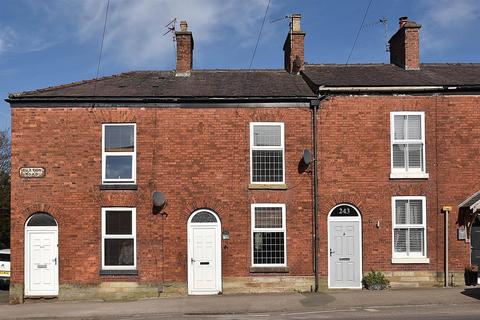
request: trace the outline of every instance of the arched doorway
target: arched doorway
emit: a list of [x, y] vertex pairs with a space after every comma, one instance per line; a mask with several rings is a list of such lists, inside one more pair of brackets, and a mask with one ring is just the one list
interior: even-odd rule
[[361, 282], [362, 274], [362, 229], [361, 216], [359, 211], [354, 205], [344, 203], [334, 206], [329, 213], [328, 220], [328, 284], [329, 288], [362, 288]]
[[50, 214], [43, 212], [37, 212], [28, 219], [25, 225], [25, 259], [24, 263], [25, 275], [25, 296], [57, 296], [59, 283], [58, 278], [58, 226], [56, 221]]
[[221, 223], [217, 214], [211, 210], [205, 209], [199, 209], [192, 213], [188, 221], [188, 258], [188, 293], [194, 295], [218, 294], [222, 290], [221, 257]]

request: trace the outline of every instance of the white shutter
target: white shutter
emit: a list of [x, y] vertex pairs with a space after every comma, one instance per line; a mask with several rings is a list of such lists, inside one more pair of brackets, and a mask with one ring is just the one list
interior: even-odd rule
[[394, 248], [395, 252], [399, 252], [403, 253], [407, 252], [407, 230], [409, 229], [395, 229], [394, 232]]
[[406, 116], [402, 115], [395, 115], [394, 118], [394, 139], [397, 139], [402, 140], [406, 138], [405, 135], [405, 128]]
[[418, 140], [422, 139], [421, 132], [421, 116], [419, 115], [410, 115], [408, 116], [407, 127], [407, 139], [412, 140]]
[[408, 200], [396, 200], [395, 203], [396, 209], [395, 207], [396, 220], [396, 224], [406, 224], [407, 222], [407, 217], [406, 219], [407, 213], [407, 208]]
[[409, 219], [408, 223], [411, 224], [420, 224], [420, 226], [423, 222], [422, 200], [410, 200], [409, 203]]
[[406, 168], [405, 163], [405, 155], [406, 145], [402, 144], [394, 144], [392, 149], [393, 155], [393, 168]]
[[421, 144], [410, 144], [407, 146], [408, 150], [408, 168], [422, 169], [423, 159], [423, 145]]

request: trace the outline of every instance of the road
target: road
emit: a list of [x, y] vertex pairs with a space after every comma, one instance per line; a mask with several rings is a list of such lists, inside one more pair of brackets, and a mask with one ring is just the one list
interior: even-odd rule
[[456, 305], [391, 306], [385, 307], [381, 306], [365, 308], [352, 308], [298, 312], [282, 313], [263, 313], [241, 314], [181, 314], [177, 315], [161, 314], [147, 314], [128, 316], [122, 316], [91, 318], [90, 319], [108, 320], [112, 319], [127, 320], [151, 320], [155, 319], [168, 320], [179, 319], [188, 320], [192, 319], [199, 320], [213, 320], [217, 319], [226, 320], [253, 320], [257, 319], [276, 320], [295, 320], [318, 319], [381, 319], [404, 320], [412, 319], [431, 320], [453, 319], [458, 320], [467, 320], [480, 319], [480, 302], [478, 305], [474, 304]]

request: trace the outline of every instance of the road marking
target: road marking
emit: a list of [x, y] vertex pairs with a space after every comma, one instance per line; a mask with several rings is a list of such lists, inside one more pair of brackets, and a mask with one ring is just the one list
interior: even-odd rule
[[379, 310], [377, 309], [370, 308], [367, 308], [363, 309], [364, 311], [373, 312], [379, 312]]
[[344, 312], [352, 312], [359, 311], [356, 309], [331, 309], [333, 310], [328, 310], [310, 311], [303, 312], [287, 313], [281, 313], [280, 316], [302, 315], [315, 314], [327, 313]]

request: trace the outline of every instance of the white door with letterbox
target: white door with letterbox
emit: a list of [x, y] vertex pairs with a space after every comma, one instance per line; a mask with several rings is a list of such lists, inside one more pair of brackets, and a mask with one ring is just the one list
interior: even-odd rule
[[209, 210], [202, 209], [195, 212], [189, 220], [188, 225], [188, 293], [193, 295], [212, 294], [218, 294], [221, 290], [221, 270], [220, 229], [220, 222], [216, 214]]
[[329, 215], [328, 230], [329, 235], [328, 239], [329, 255], [328, 282], [329, 288], [361, 288], [362, 262], [361, 218], [357, 209], [349, 204], [344, 204], [336, 206], [332, 209]]
[[50, 225], [49, 226], [29, 225], [34, 217], [32, 217], [27, 224], [25, 231], [25, 296], [54, 296], [58, 295], [58, 227]]

